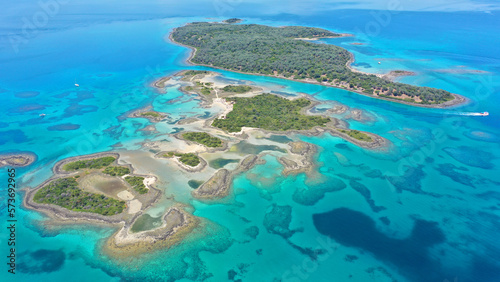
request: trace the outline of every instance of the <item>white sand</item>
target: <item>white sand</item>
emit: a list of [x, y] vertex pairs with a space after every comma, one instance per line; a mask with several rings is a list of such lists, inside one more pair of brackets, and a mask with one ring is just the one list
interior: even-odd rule
[[129, 205], [128, 214], [134, 214], [140, 211], [142, 207], [142, 203], [138, 200], [136, 199], [131, 201], [127, 204]]
[[132, 195], [129, 191], [125, 190], [120, 192], [116, 195], [122, 200], [124, 200], [128, 201], [134, 199], [133, 193]]

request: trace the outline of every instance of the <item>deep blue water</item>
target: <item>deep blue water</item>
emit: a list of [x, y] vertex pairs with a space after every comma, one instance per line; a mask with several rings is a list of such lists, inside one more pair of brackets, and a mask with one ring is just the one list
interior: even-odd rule
[[[234, 185], [235, 194], [225, 204], [207, 204], [180, 197], [182, 202], [191, 205], [195, 215], [207, 219], [197, 232], [173, 249], [119, 263], [99, 253], [101, 240], [113, 234], [113, 229], [78, 226], [52, 229], [41, 225], [42, 215], [22, 209], [17, 210], [18, 270], [14, 281], [60, 281], [70, 279], [78, 281], [158, 280], [265, 281], [389, 281], [500, 281], [500, 245], [497, 238], [500, 231], [500, 177], [497, 172], [500, 164], [500, 118], [500, 87], [499, 12], [393, 12], [383, 21], [370, 10], [316, 11], [299, 15], [260, 10], [251, 4], [233, 2], [223, 10], [212, 3], [193, 4], [148, 2], [143, 5], [129, 3], [101, 5], [98, 13], [82, 2], [67, 3], [43, 26], [23, 35], [23, 17], [31, 20], [40, 7], [24, 1], [8, 4], [0, 23], [0, 92], [1, 97], [0, 152], [32, 151], [39, 157], [32, 166], [16, 170], [20, 187], [33, 187], [50, 177], [52, 165], [58, 160], [72, 156], [110, 150], [119, 143], [122, 150], [139, 150], [143, 140], [170, 140], [169, 134], [179, 131], [172, 122], [184, 117], [210, 116], [214, 110], [201, 108], [197, 99], [183, 95], [174, 86], [163, 96], [147, 85], [155, 79], [185, 68], [186, 49], [169, 43], [164, 36], [174, 27], [209, 17], [219, 20], [232, 16], [244, 17], [247, 22], [274, 25], [310, 25], [355, 34], [353, 38], [327, 39], [320, 42], [342, 46], [355, 54], [357, 67], [366, 72], [381, 72], [397, 68], [415, 71], [419, 75], [403, 78], [403, 82], [442, 88], [469, 97], [471, 104], [452, 109], [423, 109], [377, 100], [340, 90], [270, 78], [221, 72], [226, 79], [245, 79], [288, 94], [307, 93], [331, 107], [341, 103], [351, 109], [362, 109], [366, 117], [363, 121], [347, 120], [351, 128], [375, 132], [394, 143], [387, 152], [365, 150], [332, 136], [294, 137], [320, 146], [317, 171], [309, 178], [304, 175], [285, 177], [281, 175], [276, 151], [265, 157], [267, 162], [236, 178]], [[149, 124], [146, 119], [126, 119], [127, 112], [148, 105], [170, 114], [170, 122], [157, 127], [159, 133], [150, 134], [140, 130]], [[170, 182], [159, 188], [191, 192], [187, 183]], [[1, 255], [7, 252], [6, 229], [2, 228], [0, 234]], [[277, 149], [245, 145], [239, 149], [250, 152]], [[473, 117], [464, 114], [489, 110], [489, 117]], [[1, 169], [0, 181], [6, 184], [6, 170]], [[5, 210], [5, 192], [0, 197], [0, 206]], [[4, 268], [0, 277], [12, 280]], [[366, 45], [351, 45], [355, 41]]]

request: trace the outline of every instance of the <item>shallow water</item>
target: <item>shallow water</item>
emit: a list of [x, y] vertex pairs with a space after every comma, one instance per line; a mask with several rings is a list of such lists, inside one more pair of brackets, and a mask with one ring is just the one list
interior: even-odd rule
[[[350, 128], [373, 132], [391, 140], [392, 146], [386, 151], [366, 150], [327, 134], [317, 137], [293, 136], [319, 146], [317, 171], [309, 178], [304, 175], [284, 177], [274, 154], [283, 148], [241, 142], [235, 148], [237, 153], [275, 152], [265, 157], [266, 163], [235, 177], [232, 194], [224, 204], [209, 204], [192, 200], [189, 179], [207, 180], [210, 173], [195, 176], [185, 172], [178, 173], [176, 167], [163, 160], [152, 160], [150, 152], [139, 151], [144, 141], [173, 140], [167, 134], [179, 131], [174, 122], [182, 118], [213, 115], [218, 110], [201, 108], [198, 98], [184, 95], [173, 85], [163, 94], [147, 86], [155, 79], [186, 68], [187, 49], [166, 42], [164, 36], [173, 28], [187, 22], [204, 20], [208, 16], [220, 16], [208, 3], [198, 6], [177, 3], [175, 8], [151, 9], [150, 4], [119, 7], [124, 13], [115, 13], [114, 7], [97, 14], [85, 14], [86, 6], [69, 3], [45, 28], [21, 44], [16, 52], [7, 37], [0, 38], [1, 92], [0, 152], [33, 150], [39, 158], [31, 167], [16, 169], [20, 187], [34, 187], [52, 175], [51, 167], [59, 160], [73, 156], [111, 150], [118, 142], [127, 154], [124, 161], [145, 163], [140, 173], [153, 172], [161, 177], [158, 187], [166, 193], [158, 205], [143, 216], [146, 226], [176, 201], [189, 205], [194, 214], [204, 219], [203, 224], [181, 244], [173, 248], [120, 263], [100, 254], [99, 244], [113, 233], [114, 229], [79, 226], [52, 229], [39, 223], [43, 215], [22, 208], [17, 210], [18, 272], [14, 281], [63, 281], [75, 276], [97, 281], [144, 280], [225, 281], [229, 278], [250, 281], [294, 280], [335, 281], [430, 281], [498, 281], [500, 270], [500, 245], [496, 237], [500, 230], [500, 178], [497, 172], [500, 161], [500, 121], [495, 113], [499, 112], [500, 74], [497, 30], [500, 25], [498, 12], [398, 12], [376, 35], [366, 31], [365, 26], [374, 20], [373, 12], [360, 10], [313, 12], [299, 16], [244, 9], [250, 4], [243, 3], [233, 10], [235, 16], [244, 16], [247, 22], [275, 25], [310, 25], [356, 34], [355, 38], [321, 39], [322, 43], [337, 44], [354, 52], [358, 69], [370, 72], [383, 72], [395, 68], [415, 71], [418, 75], [399, 79], [408, 83], [442, 88], [471, 98], [471, 104], [447, 110], [418, 108], [378, 100], [337, 89], [271, 78], [220, 71], [223, 78], [232, 81], [244, 80], [290, 95], [304, 93], [331, 105], [340, 104], [365, 111], [371, 122], [348, 121]], [[126, 118], [128, 112], [149, 105], [169, 115], [168, 122], [156, 124], [158, 133], [147, 133], [140, 130], [151, 123], [141, 118]], [[8, 16], [2, 29], [2, 35], [21, 34], [19, 18]], [[485, 70], [486, 74], [449, 72], [463, 68]], [[490, 111], [489, 117], [466, 116], [461, 113]], [[179, 16], [197, 12], [198, 18], [173, 17], [174, 9]], [[283, 7], [282, 3], [268, 3], [275, 8]], [[6, 183], [6, 173], [2, 173], [0, 180]], [[336, 228], [345, 221], [348, 228]], [[3, 227], [0, 238], [8, 235]], [[6, 203], [3, 192], [0, 207]], [[359, 41], [366, 45], [350, 45]]]

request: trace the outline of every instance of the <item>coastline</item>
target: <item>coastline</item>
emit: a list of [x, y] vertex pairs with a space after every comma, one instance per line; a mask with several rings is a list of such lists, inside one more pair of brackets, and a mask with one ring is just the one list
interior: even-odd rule
[[[180, 46], [185, 47], [190, 49], [189, 57], [186, 60], [187, 65], [197, 66], [201, 66], [233, 72], [242, 74], [262, 76], [285, 79], [297, 82], [320, 85], [344, 90], [352, 92], [376, 99], [378, 99], [407, 105], [425, 108], [448, 108], [467, 104], [470, 100], [462, 95], [451, 93], [455, 99], [439, 104], [425, 104], [413, 103], [398, 99], [394, 99], [372, 95], [371, 94], [363, 93], [362, 91], [352, 90], [324, 83], [321, 83], [311, 79], [300, 79], [288, 78], [283, 76], [273, 75], [268, 75], [256, 73], [250, 73], [227, 69], [215, 66], [193, 63], [192, 60], [196, 54], [197, 48], [185, 45], [174, 40], [172, 36], [176, 29], [175, 27], [169, 34], [168, 38], [173, 43]], [[382, 77], [388, 74], [377, 74], [367, 73], [354, 69], [350, 66], [353, 61], [354, 63], [354, 55], [350, 52], [351, 59], [345, 65], [352, 71]]]
[[[87, 224], [117, 228], [119, 229], [107, 240], [109, 244], [104, 247], [103, 252], [115, 258], [124, 258], [132, 254], [138, 254], [152, 249], [151, 244], [156, 249], [170, 246], [175, 242], [179, 242], [187, 233], [198, 225], [199, 220], [178, 206], [170, 207], [164, 215], [162, 226], [152, 229], [136, 233], [131, 233], [131, 228], [139, 217], [143, 215], [145, 211], [156, 203], [162, 194], [161, 190], [157, 189], [153, 185], [157, 180], [156, 176], [136, 174], [132, 165], [119, 165], [120, 154], [116, 152], [106, 152], [68, 158], [60, 161], [53, 168], [54, 176], [46, 180], [35, 188], [26, 188], [22, 190], [24, 194], [22, 203], [25, 208], [45, 214], [50, 220], [42, 223], [48, 225]], [[121, 166], [128, 166], [131, 172], [126, 175], [145, 177], [144, 182], [149, 191], [145, 194], [136, 196], [132, 199], [140, 199], [142, 204], [139, 210], [134, 213], [130, 213], [124, 210], [119, 214], [108, 216], [87, 212], [73, 211], [54, 204], [36, 203], [33, 199], [36, 192], [55, 180], [71, 176], [78, 175], [81, 171], [66, 172], [62, 170], [64, 164], [80, 160], [99, 158], [99, 157], [110, 156], [116, 157], [114, 164]], [[178, 214], [170, 219], [173, 212]]]
[[222, 146], [218, 147], [209, 147], [203, 144], [199, 143], [198, 142], [185, 139], [182, 135], [188, 132], [180, 132], [174, 134], [173, 137], [177, 139], [185, 142], [188, 144], [199, 145], [206, 149], [205, 150], [204, 153], [212, 153], [221, 151], [222, 152], [227, 150], [228, 148], [228, 141], [219, 138], [222, 142]]
[[163, 157], [163, 155], [169, 152], [180, 153], [182, 152], [177, 151], [160, 151], [154, 155], [155, 158], [162, 159], [173, 160], [177, 165], [177, 166], [186, 171], [191, 173], [195, 172], [199, 172], [203, 170], [207, 165], [207, 164], [206, 160], [201, 157], [200, 157], [198, 153], [193, 153], [199, 158], [200, 162], [197, 166], [193, 167], [187, 165], [179, 161], [178, 157], [172, 156], [174, 157]]
[[124, 226], [116, 232], [106, 241], [102, 247], [102, 252], [111, 257], [118, 259], [123, 259], [143, 253], [171, 247], [179, 242], [194, 229], [199, 225], [200, 219], [183, 210], [181, 205], [169, 207], [166, 213], [162, 217], [162, 225], [154, 229], [134, 233], [130, 233], [130, 228]]
[[0, 168], [5, 166], [20, 167], [25, 167], [30, 165], [34, 162], [35, 162], [37, 158], [37, 154], [30, 152], [25, 151], [21, 152], [3, 154], [0, 154]]
[[282, 164], [284, 168], [282, 172], [282, 176], [295, 175], [301, 173], [305, 173], [309, 175], [316, 165], [315, 164], [313, 157], [318, 151], [318, 149], [316, 145], [307, 142], [301, 141], [287, 143], [290, 148], [289, 152], [294, 155], [292, 158], [288, 157], [281, 157], [277, 160]]
[[241, 160], [238, 165], [234, 170], [230, 171], [224, 168], [218, 170], [206, 181], [199, 187], [191, 192], [191, 195], [195, 198], [199, 200], [206, 201], [215, 201], [227, 197], [230, 193], [233, 184], [233, 180], [235, 176], [241, 173], [249, 170], [255, 166], [255, 165], [265, 163], [259, 156], [263, 154], [255, 155], [250, 154]]
[[[153, 107], [151, 106], [146, 106], [146, 107], [139, 109], [135, 110], [128, 115], [127, 117], [132, 118], [143, 118], [147, 119], [152, 123], [157, 123], [161, 121], [162, 121], [168, 117], [169, 116], [165, 113], [154, 111]], [[143, 115], [145, 113], [154, 113], [158, 115], [159, 116]]]
[[[236, 137], [240, 139], [245, 139], [247, 135], [244, 131], [253, 129], [258, 130], [265, 134], [279, 134], [289, 136], [296, 134], [301, 134], [307, 136], [318, 136], [327, 132], [334, 136], [337, 136], [342, 138], [349, 142], [366, 149], [376, 149], [384, 147], [387, 147], [390, 142], [386, 139], [373, 133], [361, 131], [363, 133], [367, 134], [372, 138], [372, 142], [367, 142], [356, 139], [338, 130], [337, 126], [345, 126], [340, 120], [324, 115], [318, 115], [332, 120], [323, 127], [317, 126], [307, 130], [274, 131], [258, 128], [244, 128], [239, 132], [228, 132], [222, 129], [212, 126], [212, 121], [218, 117], [215, 116], [205, 120], [203, 127], [210, 130], [222, 131], [227, 136], [232, 137]], [[304, 115], [309, 115], [308, 111], [320, 103], [320, 102], [309, 96], [304, 94], [302, 97], [310, 101], [310, 105], [301, 109], [300, 113]], [[197, 95], [203, 102], [207, 106], [211, 106], [213, 102], [200, 93], [195, 91], [189, 94]], [[218, 148], [208, 149], [208, 152], [222, 151]], [[180, 132], [174, 135], [175, 139], [185, 140], [179, 137]], [[184, 71], [177, 72], [177, 75], [181, 75]], [[340, 129], [349, 130], [349, 128], [340, 128]], [[285, 98], [290, 100], [292, 98]], [[228, 148], [225, 146], [224, 150]], [[210, 71], [210, 72], [214, 73], [216, 72]]]

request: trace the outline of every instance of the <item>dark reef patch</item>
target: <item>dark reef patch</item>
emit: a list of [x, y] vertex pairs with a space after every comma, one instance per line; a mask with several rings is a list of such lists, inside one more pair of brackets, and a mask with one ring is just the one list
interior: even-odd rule
[[13, 112], [18, 113], [23, 113], [27, 112], [44, 110], [47, 107], [44, 105], [33, 103], [29, 103], [31, 104], [25, 104], [13, 109]]
[[467, 146], [461, 146], [457, 148], [448, 147], [443, 149], [447, 154], [457, 161], [465, 165], [475, 167], [486, 169], [490, 169], [494, 167], [490, 160], [496, 158], [488, 152], [471, 147]]
[[329, 212], [313, 215], [313, 222], [318, 231], [322, 234], [331, 237], [339, 243], [346, 246], [358, 248], [371, 253], [378, 258], [394, 265], [401, 271], [401, 273], [416, 281], [442, 281], [446, 275], [443, 275], [438, 261], [430, 256], [428, 250], [432, 246], [445, 242], [445, 237], [437, 223], [423, 220], [416, 220], [412, 233], [407, 239], [396, 239], [389, 237], [382, 233], [377, 229], [374, 221], [368, 216], [359, 212], [345, 208], [339, 208]]
[[384, 216], [386, 217], [380, 217], [379, 220], [386, 225], [390, 225], [391, 222], [388, 217]]
[[71, 101], [75, 103], [80, 102], [85, 100], [94, 98], [95, 97], [92, 92], [88, 91], [81, 91], [77, 92], [76, 98], [70, 99]]
[[292, 198], [296, 203], [308, 206], [311, 206], [315, 204], [324, 197], [326, 193], [331, 192], [338, 191], [346, 188], [346, 184], [338, 178], [330, 177], [328, 180], [320, 184], [312, 186], [308, 185], [304, 185], [297, 187], [292, 197]]
[[372, 67], [369, 63], [363, 62], [359, 62], [361, 63], [353, 63], [352, 66], [366, 68], [372, 68]]
[[268, 138], [267, 139], [269, 140], [280, 143], [284, 143], [284, 144], [294, 141], [288, 137], [284, 135], [272, 135]]
[[377, 206], [374, 201], [371, 197], [371, 193], [369, 189], [364, 185], [352, 179], [349, 183], [352, 188], [362, 195], [370, 206], [371, 209], [376, 213], [386, 209], [385, 207], [381, 206]]
[[249, 227], [244, 230], [244, 234], [249, 237], [253, 239], [256, 239], [259, 233], [259, 228], [256, 226], [253, 226]]
[[319, 249], [314, 249], [307, 247], [305, 248], [298, 245], [289, 240], [290, 237], [297, 232], [301, 232], [304, 230], [302, 228], [293, 230], [288, 227], [290, 223], [292, 218], [292, 207], [287, 205], [285, 206], [281, 206], [274, 204], [269, 207], [265, 215], [263, 224], [266, 229], [269, 233], [276, 234], [282, 237], [286, 240], [288, 244], [301, 253], [301, 254], [309, 256], [312, 260], [316, 260], [318, 256], [325, 253], [325, 250]]
[[223, 168], [225, 166], [231, 163], [238, 163], [239, 161], [238, 159], [234, 159], [216, 158], [218, 159], [210, 160], [209, 162], [209, 166], [215, 169]]
[[22, 91], [24, 92], [19, 92], [15, 93], [15, 97], [22, 98], [30, 98], [38, 96], [40, 93], [41, 92], [33, 91]]
[[454, 181], [462, 184], [468, 186], [475, 188], [474, 182], [474, 178], [468, 174], [459, 172], [460, 171], [467, 172], [468, 170], [467, 168], [463, 167], [458, 167], [454, 165], [449, 163], [444, 163], [446, 164], [439, 164], [437, 168], [437, 169], [441, 174], [450, 178]]
[[15, 143], [22, 143], [28, 141], [28, 139], [24, 133], [24, 132], [18, 129], [14, 129], [16, 130], [12, 130], [2, 131], [0, 133], [0, 145], [2, 145], [6, 143], [11, 141]]
[[260, 153], [264, 151], [277, 151], [285, 153], [287, 153], [286, 149], [284, 149], [274, 145], [256, 145], [249, 143], [245, 141], [241, 141], [233, 146], [233, 150], [239, 153], [248, 154], [258, 155]]
[[18, 267], [19, 272], [32, 274], [47, 273], [53, 272], [59, 270], [63, 265], [66, 258], [65, 253], [61, 250], [54, 250], [40, 249], [33, 252], [29, 251], [19, 254]]
[[335, 145], [335, 148], [343, 150], [353, 151], [352, 150], [348, 144], [344, 143], [339, 143]]
[[289, 225], [291, 221], [291, 217], [292, 207], [287, 205], [288, 206], [281, 206], [274, 204], [270, 207], [269, 207], [265, 215], [263, 223], [264, 226], [269, 233], [280, 235], [284, 238], [289, 238], [297, 231], [289, 229]]
[[188, 184], [191, 188], [196, 189], [201, 186], [204, 182], [205, 181], [199, 180], [193, 180], [193, 179], [188, 181]]
[[67, 107], [64, 111], [63, 119], [64, 118], [70, 117], [74, 116], [79, 115], [84, 115], [84, 114], [97, 111], [99, 109], [97, 106], [91, 105], [87, 105], [71, 104], [71, 105]]
[[382, 178], [383, 176], [382, 172], [380, 170], [376, 169], [372, 169], [367, 171], [363, 174], [367, 177], [374, 178]]
[[406, 190], [415, 193], [421, 193], [419, 194], [425, 193], [421, 187], [421, 181], [426, 175], [423, 170], [423, 166], [419, 165], [421, 166], [416, 167], [412, 167], [406, 166], [406, 170], [403, 176], [388, 176], [387, 179], [396, 189], [399, 194], [404, 190]]
[[66, 123], [64, 124], [54, 125], [47, 128], [50, 131], [67, 131], [76, 130], [80, 128], [80, 125], [76, 124]]

